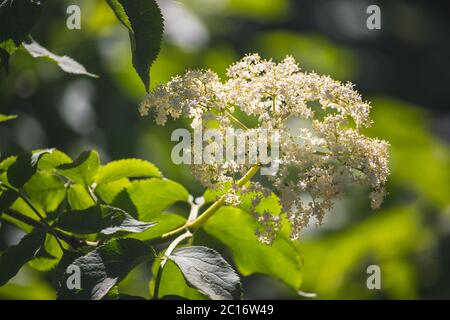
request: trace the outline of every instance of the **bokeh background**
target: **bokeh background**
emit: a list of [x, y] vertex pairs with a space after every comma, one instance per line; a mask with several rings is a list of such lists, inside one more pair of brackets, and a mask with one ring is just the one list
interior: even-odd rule
[[[162, 50], [151, 72], [152, 87], [189, 68], [211, 68], [223, 76], [227, 66], [247, 53], [258, 52], [264, 57], [278, 60], [292, 54], [305, 70], [328, 74], [337, 79], [352, 81], [365, 98], [372, 101], [374, 125], [367, 133], [389, 141], [391, 145], [391, 176], [388, 187], [389, 194], [382, 208], [375, 212], [369, 209], [366, 191], [354, 191], [348, 198], [338, 202], [323, 227], [308, 229], [300, 240], [305, 261], [302, 291], [316, 294], [321, 299], [416, 299], [450, 298], [450, 112], [450, 11], [445, 1], [281, 0], [159, 0], [167, 24]], [[157, 165], [167, 177], [183, 184], [197, 197], [204, 191], [184, 166], [174, 166], [170, 160], [170, 132], [183, 123], [172, 122], [165, 127], [158, 127], [148, 118], [140, 118], [136, 109], [146, 91], [132, 67], [127, 31], [117, 21], [105, 1], [79, 0], [47, 1], [44, 13], [33, 32], [35, 40], [57, 54], [67, 54], [83, 64], [91, 72], [101, 76], [97, 79], [66, 74], [49, 61], [33, 59], [23, 51], [11, 57], [9, 75], [0, 74], [0, 113], [19, 115], [18, 119], [0, 125], [0, 149], [2, 157], [37, 148], [56, 147], [75, 157], [81, 151], [92, 148], [98, 149], [104, 162], [114, 159], [136, 157], [147, 159]], [[0, 298], [46, 299], [55, 297], [48, 275], [24, 267], [14, 281], [0, 289]], [[256, 275], [244, 279], [245, 299], [304, 299], [276, 280]], [[130, 293], [148, 296], [148, 265], [132, 273], [121, 286]], [[66, 25], [66, 7], [74, 3], [81, 7], [82, 30], [67, 30]], [[366, 29], [366, 9], [372, 3], [381, 7], [382, 30]], [[0, 250], [19, 241], [22, 233], [5, 223], [0, 231]], [[382, 290], [367, 290], [367, 267], [372, 264], [381, 266]]]

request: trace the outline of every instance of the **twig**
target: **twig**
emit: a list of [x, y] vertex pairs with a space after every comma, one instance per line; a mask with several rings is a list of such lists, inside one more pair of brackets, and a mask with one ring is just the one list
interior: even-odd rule
[[63, 252], [65, 250], [62, 244], [57, 236], [54, 232], [52, 227], [45, 219], [42, 215], [32, 203], [22, 194], [20, 190], [17, 190], [7, 185], [2, 183], [2, 186], [7, 189], [16, 193], [29, 207], [39, 218], [42, 223], [45, 224], [46, 228], [48, 229], [50, 233], [53, 233], [57, 242]]
[[60, 230], [56, 229], [49, 229], [48, 225], [40, 221], [35, 220], [12, 209], [5, 209], [4, 213], [22, 222], [31, 226], [45, 230], [48, 233], [54, 236], [57, 240], [61, 240], [65, 242], [73, 248], [76, 249], [86, 246], [95, 245], [92, 243], [78, 238], [65, 233]]

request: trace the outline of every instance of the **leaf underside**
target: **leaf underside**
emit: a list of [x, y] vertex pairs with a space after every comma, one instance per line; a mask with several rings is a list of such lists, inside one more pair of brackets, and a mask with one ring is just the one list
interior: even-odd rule
[[88, 72], [83, 65], [71, 58], [67, 56], [59, 56], [51, 52], [32, 39], [30, 43], [23, 42], [23, 46], [28, 53], [34, 58], [47, 58], [51, 60], [57, 64], [64, 72], [79, 75], [84, 75], [96, 78], [99, 76]]
[[148, 91], [150, 80], [150, 68], [159, 53], [163, 34], [163, 17], [160, 9], [155, 0], [106, 0], [121, 23], [128, 29], [131, 44], [132, 58], [133, 65], [138, 74], [145, 86], [146, 91]]
[[[134, 239], [118, 239], [113, 240], [83, 256], [76, 259], [65, 268], [58, 293], [58, 299], [88, 299], [97, 300], [101, 299], [115, 286], [135, 267], [140, 263], [152, 257], [152, 253], [151, 248], [141, 241]], [[75, 268], [80, 270], [81, 278], [80, 289], [69, 289], [67, 285], [67, 281], [72, 274], [66, 272], [70, 266], [75, 266]]]
[[209, 248], [198, 246], [192, 246], [178, 249], [168, 258], [175, 263], [182, 272], [187, 282], [202, 293], [214, 300], [232, 300], [241, 299], [242, 293], [241, 283], [238, 275], [220, 254], [214, 250]]

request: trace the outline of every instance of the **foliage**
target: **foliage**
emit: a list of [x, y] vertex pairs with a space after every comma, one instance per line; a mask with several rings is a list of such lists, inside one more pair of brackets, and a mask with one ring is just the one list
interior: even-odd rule
[[18, 272], [22, 265], [26, 263], [32, 259], [39, 248], [45, 237], [45, 233], [40, 230], [36, 230], [24, 237], [18, 245], [10, 247], [6, 252], [4, 252], [0, 258], [0, 270], [1, 272], [0, 285], [3, 285]]
[[8, 71], [8, 63], [10, 55], [14, 53], [26, 38], [37, 21], [41, 12], [45, 1], [36, 1], [28, 0], [24, 1], [4, 0], [0, 3], [0, 53], [1, 63], [0, 67], [4, 68]]
[[[8, 71], [9, 57], [23, 45], [24, 49], [34, 58], [45, 57], [56, 63], [64, 72], [98, 77], [91, 73], [87, 72], [83, 66], [71, 58], [66, 56], [61, 57], [51, 52], [34, 41], [29, 35], [41, 14], [46, 1], [23, 0], [25, 1], [3, 0], [0, 4], [0, 67]], [[147, 91], [150, 83], [150, 67], [160, 51], [163, 31], [163, 19], [158, 5], [155, 0], [105, 0], [109, 5], [121, 23], [128, 29], [133, 57], [133, 64]], [[10, 119], [1, 116], [0, 122]], [[24, 42], [27, 38], [31, 39], [31, 43]]]
[[133, 65], [144, 84], [147, 91], [150, 83], [150, 78], [149, 71], [152, 64], [159, 52], [163, 31], [163, 18], [160, 9], [155, 1], [141, 0], [107, 0], [120, 22], [128, 29], [129, 33], [133, 58]]
[[[414, 298], [448, 293], [447, 224], [450, 157], [448, 146], [431, 134], [430, 114], [421, 108], [389, 97], [372, 98], [374, 126], [367, 133], [391, 142], [391, 172], [386, 205], [373, 216], [359, 199], [366, 197], [352, 190], [350, 199], [338, 200], [334, 213], [321, 229], [306, 232], [298, 242], [289, 242], [285, 227], [270, 247], [258, 242], [253, 233], [260, 225], [253, 219], [248, 202], [236, 207], [222, 207], [190, 238], [185, 238], [166, 259], [165, 248], [173, 239], [161, 240], [165, 234], [187, 224], [189, 207], [195, 207], [187, 189], [194, 194], [202, 194], [202, 190], [183, 166], [174, 166], [168, 159], [170, 145], [166, 141], [172, 127], [155, 130], [151, 123], [138, 122], [133, 108], [142, 97], [142, 84], [152, 64], [152, 83], [164, 82], [188, 68], [211, 68], [223, 76], [226, 68], [242, 52], [251, 49], [278, 60], [290, 53], [308, 70], [329, 74], [338, 79], [358, 79], [364, 92], [383, 90], [383, 84], [402, 97], [402, 85], [414, 98], [414, 91], [424, 101], [428, 100], [427, 89], [439, 90], [440, 77], [429, 77], [422, 90], [410, 90], [419, 72], [401, 73], [409, 64], [394, 42], [403, 32], [394, 29], [388, 52], [377, 46], [384, 37], [373, 37], [360, 48], [354, 38], [343, 46], [331, 39], [340, 30], [329, 30], [321, 23], [321, 34], [299, 32], [300, 26], [324, 15], [309, 13], [323, 4], [313, 5], [288, 19], [286, 13], [295, 12], [297, 2], [285, 0], [234, 0], [220, 8], [204, 6], [202, 1], [188, 1], [182, 7], [201, 15], [213, 40], [200, 51], [182, 48], [169, 38], [153, 66], [151, 59], [159, 50], [161, 26], [156, 26], [155, 34], [139, 35], [130, 19], [123, 18], [127, 1], [83, 1], [84, 32], [61, 32], [60, 24], [65, 23], [60, 4], [68, 1], [40, 1], [50, 13], [52, 24], [42, 20], [34, 36], [57, 52], [67, 52], [92, 66], [103, 79], [95, 82], [88, 78], [79, 80], [42, 67], [40, 60], [31, 65], [23, 41], [30, 41], [28, 36], [43, 9], [29, 7], [37, 1], [0, 0], [0, 65], [5, 68], [12, 53], [14, 69], [0, 89], [2, 114], [19, 114], [19, 120], [0, 124], [0, 142], [3, 156], [44, 146], [57, 146], [73, 155], [88, 143], [98, 149], [103, 159], [117, 159], [131, 155], [149, 159], [174, 181], [166, 179], [154, 164], [140, 159], [124, 159], [101, 165], [97, 151], [89, 151], [74, 160], [59, 150], [40, 150], [19, 156], [3, 157], [0, 161], [0, 212], [2, 237], [6, 235], [8, 247], [0, 254], [0, 297], [12, 299], [77, 299], [170, 298], [207, 299], [210, 292], [236, 292], [235, 272], [227, 273], [225, 279], [235, 279], [217, 291], [198, 280], [198, 274], [185, 275], [171, 257], [184, 248], [210, 247], [224, 256], [218, 260], [236, 270], [241, 277], [244, 297], [275, 297], [298, 298], [299, 289], [317, 293], [318, 298]], [[95, 123], [95, 135], [84, 127], [75, 135], [69, 122], [61, 115], [67, 93], [79, 88], [79, 83], [95, 92], [95, 109], [89, 120]], [[79, 266], [85, 272], [91, 264], [97, 266], [82, 279], [82, 291], [67, 290], [68, 266]], [[419, 32], [405, 32], [405, 41], [399, 41], [403, 49], [414, 33], [416, 48], [421, 48], [443, 31], [427, 27]], [[365, 287], [366, 266], [372, 263], [381, 265], [383, 290], [370, 291]], [[32, 127], [19, 126], [23, 114], [44, 124], [47, 139], [33, 145], [22, 143], [24, 134], [30, 142], [39, 132]], [[376, 69], [380, 53], [384, 54], [382, 62], [393, 69], [388, 78], [380, 75]], [[420, 65], [427, 59], [422, 50], [412, 50], [407, 54]], [[116, 17], [129, 33], [132, 51], [122, 39]], [[260, 208], [279, 212], [278, 199], [274, 198]], [[77, 90], [81, 106], [90, 91]], [[158, 41], [134, 46], [132, 42], [142, 38]], [[22, 87], [24, 82], [38, 92], [29, 96]], [[209, 204], [217, 199], [207, 191], [204, 196]], [[17, 117], [0, 114], [0, 123]], [[10, 240], [22, 232], [26, 234], [20, 242]], [[411, 5], [412, 14], [406, 18], [423, 14]], [[13, 16], [26, 23], [9, 24]], [[133, 60], [139, 75], [125, 62]], [[438, 66], [439, 54], [429, 66]], [[441, 99], [435, 95], [428, 106]], [[119, 270], [110, 264], [119, 260]], [[166, 262], [159, 278], [162, 261]]]
[[[10, 247], [0, 258], [3, 285], [25, 264], [37, 270], [54, 270], [59, 299], [102, 299], [140, 263], [154, 259], [157, 265], [160, 257], [152, 246], [177, 237], [161, 258], [164, 263], [170, 261], [176, 265], [184, 278], [179, 278], [179, 283], [172, 283], [176, 295], [192, 297], [190, 289], [179, 290], [186, 285], [213, 299], [239, 299], [242, 295], [240, 278], [232, 267], [217, 251], [201, 246], [189, 246], [173, 251], [178, 243], [192, 236], [179, 231], [167, 236], [168, 232], [175, 230], [186, 221], [181, 215], [164, 211], [178, 202], [188, 203], [198, 211], [200, 207], [191, 202], [188, 192], [180, 185], [164, 178], [158, 169], [151, 163], [136, 159], [125, 159], [102, 165], [96, 151], [86, 151], [73, 160], [62, 152], [54, 149], [46, 149], [7, 158], [0, 162], [2, 173], [0, 177], [0, 202], [4, 220], [15, 223], [29, 233], [17, 246]], [[301, 275], [301, 260], [294, 245], [289, 242], [286, 235], [277, 240], [272, 247], [259, 244], [253, 234], [254, 222], [249, 213], [230, 207], [225, 208], [205, 225], [205, 231], [231, 247], [236, 266], [243, 276], [258, 272], [280, 278], [295, 290], [299, 290]], [[73, 266], [81, 268], [81, 290], [69, 290], [66, 284], [71, 275], [70, 271]], [[265, 205], [265, 209], [276, 210], [279, 205], [276, 201]], [[158, 286], [164, 287], [167, 280], [160, 277]], [[235, 226], [230, 226], [224, 219], [233, 219]], [[74, 201], [73, 196], [83, 200]]]
[[239, 277], [228, 263], [214, 250], [204, 247], [193, 246], [179, 249], [167, 257], [179, 267], [190, 286], [195, 288], [212, 299], [221, 300], [241, 299], [241, 286]]
[[3, 122], [4, 122], [15, 119], [16, 117], [17, 119], [17, 115], [8, 115], [0, 114], [0, 123]]
[[55, 63], [65, 72], [80, 75], [84, 75], [92, 77], [97, 78], [98, 76], [88, 72], [86, 70], [81, 64], [69, 57], [65, 56], [59, 56], [51, 52], [45, 48], [40, 45], [32, 39], [30, 43], [23, 42], [23, 46], [26, 51], [34, 58], [38, 58], [43, 57], [48, 59]]

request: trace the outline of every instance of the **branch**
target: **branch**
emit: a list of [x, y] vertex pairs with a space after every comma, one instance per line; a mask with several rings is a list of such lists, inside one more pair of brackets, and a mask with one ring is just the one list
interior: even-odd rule
[[48, 225], [40, 221], [35, 220], [12, 209], [5, 209], [4, 213], [24, 223], [33, 227], [43, 229], [48, 233], [65, 242], [73, 248], [78, 249], [87, 246], [91, 246], [94, 244], [91, 242], [89, 242], [83, 239], [80, 239], [71, 235], [67, 234], [60, 230], [56, 229], [49, 229]]
[[62, 251], [64, 251], [64, 248], [61, 243], [59, 239], [54, 232], [52, 227], [44, 218], [41, 214], [31, 202], [23, 195], [21, 191], [11, 187], [6, 184], [0, 182], [1, 186], [11, 191], [16, 193], [28, 206], [34, 213], [34, 214], [38, 216], [41, 222], [45, 225], [47, 230], [54, 235], [56, 240]]

